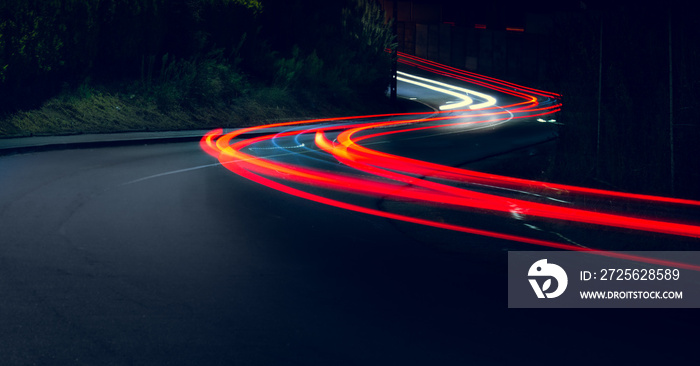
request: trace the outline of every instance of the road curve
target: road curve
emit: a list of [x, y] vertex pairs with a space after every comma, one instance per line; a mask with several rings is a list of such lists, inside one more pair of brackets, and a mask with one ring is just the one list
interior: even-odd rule
[[[694, 351], [694, 310], [665, 311], [586, 309], [591, 311], [507, 309], [505, 250], [541, 248], [536, 243], [612, 249], [669, 246], [694, 249], [697, 239], [684, 230], [698, 221], [694, 202], [539, 183], [487, 172], [502, 160], [493, 157], [505, 151], [536, 157], [553, 135], [552, 113], [559, 108], [558, 96], [403, 56], [400, 91], [406, 99], [417, 98], [440, 112], [348, 118], [279, 124], [274, 134], [249, 138], [216, 132], [197, 142], [64, 150], [0, 157], [0, 355], [3, 365], [424, 365], [509, 364], [549, 359], [568, 364], [686, 362]], [[599, 225], [549, 215], [579, 214], [590, 210], [615, 217], [625, 225]], [[637, 230], [629, 212], [640, 212], [654, 230]]]

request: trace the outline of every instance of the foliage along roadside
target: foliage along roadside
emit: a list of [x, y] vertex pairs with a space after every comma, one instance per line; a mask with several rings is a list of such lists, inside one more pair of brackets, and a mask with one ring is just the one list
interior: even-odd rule
[[[377, 3], [366, 0], [347, 0], [335, 2], [307, 1], [200, 0], [171, 2], [163, 0], [72, 0], [41, 2], [10, 0], [0, 4], [0, 105], [0, 135], [71, 133], [132, 129], [161, 129], [161, 124], [149, 125], [155, 119], [171, 118], [177, 110], [182, 123], [166, 124], [170, 128], [193, 128], [188, 118], [201, 121], [200, 114], [224, 116], [235, 110], [245, 116], [245, 105], [268, 105], [261, 98], [284, 95], [298, 109], [313, 113], [334, 104], [347, 111], [355, 109], [367, 100], [382, 99], [389, 81], [389, 56], [383, 50], [393, 42], [391, 29]], [[141, 111], [129, 117], [149, 116], [136, 123], [115, 117], [108, 105], [128, 105]], [[235, 117], [236, 123], [250, 124], [254, 122], [244, 117]], [[93, 119], [88, 125], [79, 122]]]

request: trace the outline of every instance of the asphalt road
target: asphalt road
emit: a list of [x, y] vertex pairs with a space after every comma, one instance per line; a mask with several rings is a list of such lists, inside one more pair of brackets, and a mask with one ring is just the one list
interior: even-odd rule
[[473, 272], [458, 257], [444, 256], [387, 222], [267, 191], [214, 165], [195, 143], [84, 150], [73, 150], [3, 157], [0, 162], [3, 189], [0, 193], [2, 232], [0, 271], [2, 329], [0, 346], [4, 364], [334, 364], [428, 364], [440, 359], [443, 365], [481, 357], [481, 352], [463, 352], [475, 314], [469, 314]]
[[[541, 347], [563, 360], [588, 360], [615, 355], [620, 360], [642, 360], [637, 347], [645, 347], [643, 359], [680, 360], [684, 352], [674, 346], [688, 337], [697, 316], [694, 311], [508, 310], [505, 295], [505, 250], [513, 244], [367, 216], [314, 203], [260, 187], [219, 167], [193, 143], [20, 154], [1, 158], [0, 225], [3, 234], [0, 250], [0, 304], [2, 324], [0, 347], [4, 364], [76, 364], [127, 365], [131, 364], [342, 365], [426, 365], [503, 364], [541, 356]], [[586, 342], [596, 345], [596, 353], [581, 349]]]
[[[528, 363], [587, 364], [644, 364], [655, 360], [671, 364], [688, 361], [697, 315], [696, 310], [588, 309], [507, 309], [506, 254], [509, 249], [532, 249], [527, 245], [390, 220], [320, 204], [263, 187], [228, 171], [193, 142], [56, 151], [0, 157], [0, 364], [17, 365], [468, 365]], [[459, 166], [501, 170], [505, 161], [487, 157], [510, 150], [509, 158], [524, 159], [546, 152], [552, 146], [538, 143], [551, 137], [551, 126], [530, 120], [475, 133], [447, 133], [439, 154], [431, 139], [408, 135], [389, 141], [376, 140], [376, 147]], [[629, 238], [629, 232], [597, 234], [586, 226], [567, 229], [552, 223], [551, 232], [577, 240], [594, 236]], [[520, 220], [478, 215], [465, 217], [478, 225], [505, 227], [514, 232], [531, 230]], [[647, 235], [623, 240], [655, 242], [656, 237]], [[439, 210], [422, 212], [435, 218], [445, 214]]]

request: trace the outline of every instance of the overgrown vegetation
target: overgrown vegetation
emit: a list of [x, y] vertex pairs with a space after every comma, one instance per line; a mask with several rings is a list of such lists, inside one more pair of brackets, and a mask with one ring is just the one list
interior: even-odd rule
[[381, 100], [389, 81], [389, 55], [383, 51], [393, 42], [390, 27], [377, 4], [367, 0], [320, 1], [191, 0], [187, 1], [145, 0], [72, 0], [37, 2], [7, 0], [0, 5], [0, 135], [12, 135], [169, 129], [251, 124], [280, 118], [327, 114], [355, 113], [368, 101]]

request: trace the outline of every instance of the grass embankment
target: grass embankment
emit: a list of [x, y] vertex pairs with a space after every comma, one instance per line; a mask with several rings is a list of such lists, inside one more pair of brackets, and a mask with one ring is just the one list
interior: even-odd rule
[[281, 121], [311, 118], [319, 118], [370, 113], [386, 110], [387, 106], [379, 102], [373, 104], [338, 102], [324, 95], [315, 95], [273, 86], [249, 86], [245, 92], [229, 101], [218, 95], [211, 95], [207, 101], [193, 101], [188, 98], [176, 98], [164, 101], [162, 88], [150, 89], [114, 86], [81, 87], [76, 90], [62, 93], [58, 96], [50, 99], [37, 109], [17, 112], [0, 117], [0, 138], [51, 135], [60, 135], [90, 133], [107, 133], [137, 131], [163, 131], [251, 126]]

